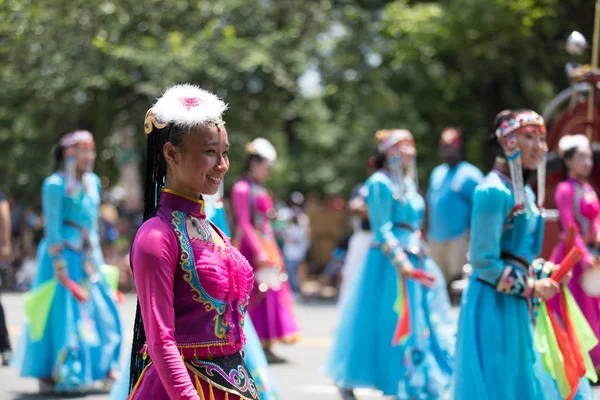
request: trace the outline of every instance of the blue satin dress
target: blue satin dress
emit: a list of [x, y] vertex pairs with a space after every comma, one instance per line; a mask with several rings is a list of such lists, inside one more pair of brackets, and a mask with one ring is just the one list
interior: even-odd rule
[[[32, 292], [54, 277], [54, 260], [63, 259], [71, 279], [89, 293], [89, 301], [79, 302], [65, 286], [58, 284], [52, 300], [43, 336], [40, 340], [32, 341], [27, 324], [11, 365], [20, 370], [20, 376], [50, 379], [54, 379], [56, 391], [78, 391], [89, 387], [93, 382], [103, 380], [110, 371], [118, 371], [121, 339], [121, 327], [117, 306], [116, 295], [99, 271], [104, 262], [99, 242], [98, 225], [100, 198], [100, 181], [97, 175], [85, 172], [80, 186], [72, 193], [67, 193], [63, 173], [56, 173], [45, 179], [42, 190], [43, 214], [45, 221], [45, 236], [39, 246], [37, 256], [38, 263], [36, 274], [31, 287]], [[84, 270], [84, 262], [92, 263], [95, 271], [91, 276]]]
[[[533, 327], [528, 302], [524, 296], [527, 268], [540, 252], [543, 238], [544, 222], [540, 212], [535, 203], [535, 197], [530, 187], [526, 187], [526, 206], [524, 214], [513, 218], [514, 197], [509, 177], [493, 170], [477, 187], [474, 194], [471, 228], [470, 261], [474, 271], [461, 301], [456, 351], [454, 383], [451, 396], [456, 400], [557, 400], [562, 399], [555, 383], [543, 368], [540, 355], [535, 351], [533, 341]], [[596, 399], [587, 380], [582, 380], [576, 399]], [[523, 260], [522, 265], [507, 257], [508, 253]]]
[[[372, 175], [366, 182], [368, 193], [366, 200], [370, 222], [374, 237], [371, 248], [363, 265], [358, 270], [348, 292], [324, 370], [342, 389], [370, 388], [382, 391], [384, 395], [396, 396], [400, 399], [437, 399], [444, 395], [449, 389], [453, 367], [453, 354], [455, 339], [455, 328], [445, 282], [441, 271], [431, 258], [418, 252], [426, 247], [421, 240], [419, 229], [423, 219], [425, 203], [411, 182], [405, 183], [406, 191], [402, 192], [384, 171], [380, 170]], [[411, 279], [406, 280], [411, 316], [411, 333], [406, 342], [398, 346], [393, 346], [392, 341], [398, 319], [394, 306], [398, 293], [398, 275], [389, 255], [382, 251], [382, 247], [397, 241], [415, 268], [423, 270], [436, 276], [436, 285], [430, 290]]]

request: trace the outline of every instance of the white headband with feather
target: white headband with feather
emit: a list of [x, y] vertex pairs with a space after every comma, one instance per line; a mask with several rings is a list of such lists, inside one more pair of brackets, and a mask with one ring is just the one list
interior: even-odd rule
[[253, 155], [257, 155], [267, 160], [272, 163], [276, 161], [277, 156], [276, 151], [272, 144], [267, 140], [263, 138], [256, 138], [251, 142], [247, 144], [246, 149], [247, 153]]
[[579, 149], [586, 148], [590, 147], [590, 143], [588, 139], [585, 135], [581, 134], [574, 135], [568, 135], [564, 136], [560, 139], [558, 147], [559, 147], [559, 154], [561, 158], [564, 157], [565, 152], [575, 148]]
[[212, 123], [222, 125], [222, 115], [227, 109], [227, 105], [215, 95], [194, 85], [188, 84], [180, 84], [170, 88], [158, 99], [156, 103], [148, 112], [145, 123], [145, 130], [147, 135], [155, 128], [164, 128], [167, 124], [172, 123], [183, 129], [189, 129], [195, 127]]

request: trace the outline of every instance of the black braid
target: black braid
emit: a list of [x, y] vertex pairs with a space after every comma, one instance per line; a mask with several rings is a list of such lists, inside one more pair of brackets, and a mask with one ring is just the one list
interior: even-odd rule
[[[185, 132], [178, 128], [173, 123], [169, 123], [165, 128], [158, 130], [154, 130], [147, 136], [147, 151], [144, 198], [144, 221], [145, 221], [155, 216], [158, 210], [158, 203], [160, 191], [164, 186], [167, 172], [166, 161], [163, 154], [164, 145], [169, 141], [175, 145], [180, 145]], [[140, 353], [146, 341], [146, 336], [143, 324], [139, 301], [138, 299], [135, 318], [131, 356], [129, 389], [129, 393], [133, 390], [143, 371], [150, 361], [149, 356], [144, 360]], [[130, 264], [133, 266], [130, 258]]]

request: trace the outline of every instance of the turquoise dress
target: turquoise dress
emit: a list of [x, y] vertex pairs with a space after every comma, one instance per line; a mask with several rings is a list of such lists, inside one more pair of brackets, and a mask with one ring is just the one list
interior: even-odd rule
[[[268, 368], [268, 364], [266, 359], [258, 336], [250, 318], [246, 316], [244, 328], [244, 332], [246, 336], [246, 345], [244, 346], [245, 360], [247, 366], [254, 379], [262, 400], [277, 400], [281, 399], [278, 389], [272, 376]], [[204, 210], [207, 217], [213, 223], [228, 236], [230, 236], [230, 231], [228, 225], [224, 207], [222, 201], [216, 196], [204, 196], [205, 200], [205, 206]], [[124, 372], [111, 390], [109, 400], [125, 400], [128, 395], [130, 370], [129, 358], [123, 368]]]
[[[22, 377], [51, 378], [55, 381], [57, 391], [68, 391], [86, 389], [92, 382], [103, 380], [109, 371], [118, 370], [121, 338], [121, 326], [117, 308], [116, 294], [98, 271], [104, 263], [98, 236], [98, 223], [100, 199], [100, 181], [97, 175], [85, 172], [80, 187], [72, 194], [67, 194], [63, 174], [56, 173], [45, 179], [42, 190], [43, 213], [45, 220], [45, 236], [39, 246], [37, 256], [37, 271], [31, 287], [32, 291], [54, 277], [53, 260], [63, 258], [70, 278], [89, 292], [89, 300], [80, 303], [65, 286], [58, 284], [51, 304], [43, 336], [39, 341], [31, 341], [27, 324], [12, 364], [19, 369]], [[83, 267], [85, 261], [92, 263], [95, 272], [89, 277]], [[49, 253], [52, 248], [53, 256]]]
[[[380, 170], [372, 175], [366, 182], [368, 193], [366, 200], [371, 227], [374, 235], [371, 248], [363, 265], [359, 269], [349, 289], [347, 300], [342, 307], [340, 319], [324, 370], [342, 389], [369, 388], [378, 389], [385, 395], [394, 395], [401, 399], [415, 398], [422, 399], [434, 399], [442, 397], [448, 390], [453, 367], [453, 352], [455, 340], [455, 330], [444, 278], [436, 264], [423, 253], [426, 249], [420, 238], [419, 229], [423, 219], [425, 203], [411, 182], [406, 182], [406, 193], [401, 194], [398, 188], [384, 171]], [[398, 316], [393, 307], [398, 294], [398, 276], [389, 256], [383, 252], [381, 246], [396, 241], [407, 254], [414, 267], [434, 274], [437, 278], [434, 288], [430, 290], [410, 279], [406, 280], [411, 314], [411, 334], [403, 345], [391, 346]]]
[[[557, 400], [561, 398], [555, 383], [543, 369], [540, 356], [534, 349], [530, 308], [524, 294], [526, 290], [526, 270], [540, 252], [542, 243], [544, 222], [530, 187], [526, 187], [526, 212], [517, 217], [512, 216], [514, 201], [510, 178], [500, 172], [492, 171], [476, 189], [474, 196], [471, 229], [470, 260], [473, 270], [468, 287], [462, 297], [457, 340], [453, 394], [454, 400]], [[587, 380], [582, 380], [576, 399], [595, 399]]]

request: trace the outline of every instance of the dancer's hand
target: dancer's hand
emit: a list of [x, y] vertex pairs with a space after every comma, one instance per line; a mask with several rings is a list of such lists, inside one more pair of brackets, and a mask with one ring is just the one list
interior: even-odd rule
[[573, 274], [571, 269], [561, 280], [560, 283], [562, 285], [568, 285], [568, 284], [572, 278]]
[[534, 297], [542, 297], [545, 301], [551, 298], [559, 292], [560, 288], [558, 283], [549, 278], [545, 278], [536, 281], [535, 284], [533, 293]]
[[69, 280], [69, 274], [66, 268], [62, 267], [64, 268], [56, 269], [55, 272], [55, 279], [60, 283], [64, 285], [66, 285], [68, 280]]
[[408, 258], [406, 258], [402, 264], [402, 265], [398, 267], [398, 270], [401, 276], [405, 278], [410, 277], [411, 277], [412, 274], [414, 270], [414, 266]]

